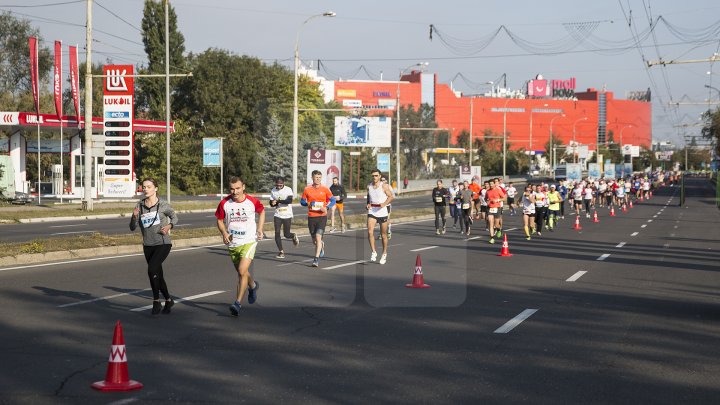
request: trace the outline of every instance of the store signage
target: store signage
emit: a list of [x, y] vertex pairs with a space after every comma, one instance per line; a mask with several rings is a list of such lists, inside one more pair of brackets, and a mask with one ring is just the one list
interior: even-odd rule
[[575, 93], [576, 85], [576, 78], [572, 77], [567, 80], [551, 80], [552, 94], [553, 97], [560, 97], [569, 98], [574, 97]]
[[391, 93], [388, 91], [373, 91], [373, 97], [391, 97]]

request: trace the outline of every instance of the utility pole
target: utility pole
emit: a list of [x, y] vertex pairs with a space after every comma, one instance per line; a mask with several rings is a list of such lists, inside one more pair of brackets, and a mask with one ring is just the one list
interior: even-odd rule
[[171, 168], [170, 155], [170, 85], [169, 62], [169, 4], [169, 0], [164, 0], [165, 24], [165, 79], [166, 95], [165, 99], [166, 109], [166, 172], [167, 202], [171, 203], [171, 193], [170, 172]]
[[85, 92], [85, 126], [84, 130], [85, 146], [85, 150], [84, 161], [85, 165], [84, 172], [84, 199], [82, 205], [83, 211], [93, 211], [92, 181], [93, 169], [92, 142], [92, 63], [91, 55], [92, 45], [92, 0], [87, 0], [86, 46]]

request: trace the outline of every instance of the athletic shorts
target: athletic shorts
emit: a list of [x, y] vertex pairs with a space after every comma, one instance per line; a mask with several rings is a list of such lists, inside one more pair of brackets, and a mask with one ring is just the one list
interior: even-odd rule
[[480, 212], [483, 213], [488, 213], [488, 206], [486, 205], [481, 205], [480, 208]]
[[388, 221], [388, 217], [387, 216], [381, 217], [377, 217], [371, 214], [368, 214], [368, 218], [372, 218], [376, 220], [379, 225]]
[[514, 197], [508, 197], [507, 201], [509, 205], [515, 203], [515, 201]]
[[324, 216], [308, 217], [308, 228], [311, 235], [314, 236], [317, 234], [323, 235], [327, 222], [327, 216], [323, 215]]
[[575, 205], [582, 205], [582, 200], [575, 199], [573, 200]]
[[342, 213], [344, 211], [344, 207], [343, 202], [335, 202], [337, 203], [333, 206], [338, 208], [337, 209], [337, 210]]
[[242, 258], [253, 260], [257, 245], [257, 242], [252, 242], [246, 244], [228, 248], [229, 254], [231, 259], [235, 266], [238, 266]]
[[391, 212], [391, 205], [387, 205], [386, 208], [387, 208], [388, 216]]
[[493, 213], [490, 213], [490, 208], [486, 206], [488, 215], [492, 215], [496, 218], [502, 217], [503, 209], [502, 207], [497, 207], [497, 212]]

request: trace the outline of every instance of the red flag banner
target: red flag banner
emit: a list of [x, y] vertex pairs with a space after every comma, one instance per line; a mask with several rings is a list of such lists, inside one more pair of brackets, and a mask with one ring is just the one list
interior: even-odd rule
[[36, 112], [39, 115], [39, 78], [38, 73], [38, 39], [35, 37], [30, 37], [29, 40], [31, 72], [31, 78], [32, 90]]
[[79, 93], [78, 83], [79, 77], [78, 55], [77, 51], [77, 47], [73, 46], [69, 46], [69, 54], [70, 76], [70, 82], [73, 101], [76, 114], [77, 118], [78, 127], [80, 127]]
[[63, 110], [62, 105], [62, 41], [55, 41], [54, 58], [54, 97], [56, 112], [59, 120], [62, 120], [62, 114]]

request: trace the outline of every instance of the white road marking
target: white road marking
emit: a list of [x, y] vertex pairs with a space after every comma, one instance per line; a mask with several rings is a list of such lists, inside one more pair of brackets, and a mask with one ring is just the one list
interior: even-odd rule
[[172, 227], [183, 227], [190, 226], [193, 224], [189, 223], [184, 223], [182, 224], [175, 225]]
[[411, 252], [415, 252], [427, 250], [437, 248], [440, 246], [429, 246], [427, 247], [426, 247], [410, 250]]
[[[214, 295], [220, 294], [226, 291], [212, 291], [205, 293], [199, 294], [187, 297], [175, 299], [175, 303], [183, 302]], [[152, 308], [152, 304], [146, 306], [130, 309], [130, 311], [135, 312], [146, 310]]]
[[517, 228], [508, 228], [510, 229], [506, 229], [505, 232], [508, 232], [513, 231], [519, 229]]
[[586, 271], [579, 271], [565, 281], [567, 282], [574, 282], [588, 272]]
[[648, 219], [647, 222], [650, 223], [654, 221], [652, 219]]
[[602, 255], [595, 260], [597, 261], [603, 261], [611, 255], [609, 254], [604, 254]]
[[348, 266], [359, 264], [367, 262], [366, 260], [357, 260], [359, 261], [355, 261], [347, 263], [337, 265], [323, 268], [321, 269], [325, 270], [331, 270]]
[[678, 228], [677, 224], [675, 227], [674, 225], [674, 229], [678, 229]]
[[654, 215], [653, 218], [657, 218], [658, 215]]
[[313, 260], [312, 258], [311, 258], [300, 261], [295, 261], [287, 263], [285, 263], [277, 265], [277, 267], [282, 267], [291, 265], [296, 264], [304, 263], [305, 262], [309, 262]]
[[77, 231], [69, 232], [53, 233], [49, 234], [52, 235], [65, 235], [74, 234], [89, 233], [93, 233], [98, 231], [92, 230], [88, 230], [86, 231]]
[[642, 226], [641, 224], [641, 228], [646, 228], [647, 226], [647, 224], [643, 224]]
[[85, 223], [81, 224], [75, 224], [65, 225], [61, 225], [47, 226], [50, 228], [57, 228], [70, 227], [87, 226], [87, 224]]
[[479, 236], [474, 236], [476, 237], [467, 238], [466, 241], [476, 240], [482, 238]]
[[507, 322], [502, 326], [494, 331], [494, 333], [502, 333], [504, 334], [509, 332], [512, 330], [525, 320], [527, 319], [540, 309], [526, 309], [512, 319]]
[[638, 232], [634, 232], [630, 235], [632, 236], [633, 236], [633, 237], [638, 235], [640, 233]]
[[670, 245], [669, 243], [665, 243], [663, 246], [663, 248], [667, 249], [668, 247], [669, 249]]
[[616, 244], [616, 248], [620, 248], [624, 246], [627, 243], [623, 241], [624, 242], [620, 242], [617, 246]]
[[99, 301], [106, 300], [128, 295], [136, 294], [142, 292], [152, 290], [149, 288], [138, 290], [117, 294], [109, 296], [101, 297], [93, 299], [82, 301], [61, 305], [58, 306], [58, 308], [63, 308], [80, 305]]

